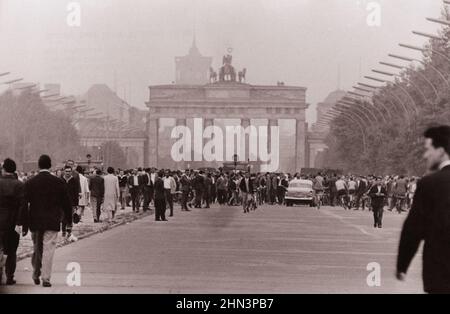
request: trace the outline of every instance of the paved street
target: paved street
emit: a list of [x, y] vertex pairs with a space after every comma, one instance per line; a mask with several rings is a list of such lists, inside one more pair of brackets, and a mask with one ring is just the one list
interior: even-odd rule
[[[393, 278], [399, 232], [405, 215], [386, 213], [383, 229], [372, 229], [372, 218], [368, 212], [345, 211], [341, 209], [325, 208], [319, 211], [306, 207], [265, 206], [249, 214], [244, 214], [239, 207], [215, 207], [211, 209], [196, 209], [190, 213], [180, 212], [178, 206], [174, 217], [168, 222], [154, 222], [151, 216], [80, 241], [57, 250], [52, 281], [54, 286], [49, 290], [32, 285], [30, 259], [23, 260], [18, 264], [17, 286], [4, 288], [4, 292], [13, 293], [224, 293], [381, 293], [421, 292], [421, 258], [416, 256], [406, 283], [399, 283]], [[70, 261], [81, 264], [82, 287], [69, 287], [65, 284], [67, 275], [66, 266]], [[369, 273], [365, 266], [373, 261], [381, 265], [381, 287], [369, 287], [365, 281]]]

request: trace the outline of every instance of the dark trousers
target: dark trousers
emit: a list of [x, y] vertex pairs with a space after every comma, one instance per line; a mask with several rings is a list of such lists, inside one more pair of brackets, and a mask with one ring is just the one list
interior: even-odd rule
[[[72, 232], [72, 225], [68, 224], [68, 218], [63, 214], [62, 224], [61, 225], [61, 229], [64, 236], [67, 233], [69, 236]], [[71, 214], [73, 217], [73, 213], [76, 212], [77, 208], [72, 206], [72, 210]]]
[[218, 189], [217, 191], [218, 193], [218, 201], [220, 205], [222, 205], [226, 203], [226, 200], [227, 190], [222, 189]]
[[337, 195], [337, 191], [335, 190], [331, 190], [330, 193], [330, 200], [331, 206], [335, 206], [336, 202]]
[[94, 205], [95, 203], [95, 208], [92, 208], [93, 212], [95, 209], [95, 216], [97, 221], [99, 221], [101, 216], [101, 208], [103, 201], [103, 199], [99, 197], [92, 196], [92, 199], [95, 199]]
[[383, 212], [383, 205], [381, 204], [375, 204], [377, 205], [373, 205], [374, 224], [376, 226], [382, 226]]
[[173, 216], [173, 197], [170, 189], [165, 189], [165, 196], [166, 206], [169, 206], [170, 212], [170, 216]]
[[208, 208], [210, 207], [211, 196], [209, 192], [207, 191], [206, 190], [203, 194], [203, 200], [207, 209]]
[[271, 189], [270, 192], [270, 203], [272, 204], [276, 203], [276, 196], [277, 192], [276, 189]]
[[[5, 264], [5, 272], [7, 279], [13, 279], [16, 270], [17, 256], [17, 250], [19, 245], [20, 235], [13, 230], [7, 231], [0, 231], [0, 259], [2, 254], [7, 256]], [[1, 273], [2, 269], [0, 264], [0, 271]], [[0, 278], [2, 274], [0, 273]]]
[[132, 203], [132, 207], [133, 211], [139, 211], [140, 203], [140, 188], [136, 186], [130, 189], [131, 199]]
[[278, 189], [277, 192], [279, 205], [282, 205], [284, 203], [284, 199], [285, 193], [284, 189]]
[[359, 194], [361, 193], [357, 194], [356, 199], [356, 209], [359, 209], [361, 201], [362, 201], [362, 208], [364, 211], [365, 207], [365, 200], [361, 198], [363, 198], [363, 194]]
[[189, 195], [189, 191], [182, 191], [181, 200], [181, 209], [184, 210], [188, 210], [187, 204]]
[[166, 209], [166, 203], [164, 198], [160, 198], [156, 199], [156, 197], [154, 201], [155, 203], [155, 220], [157, 221], [164, 220], [166, 219], [165, 215]]
[[144, 211], [149, 210], [150, 208], [150, 206], [149, 206], [152, 200], [153, 196], [153, 188], [150, 186], [146, 186], [145, 185], [143, 194], [144, 198], [144, 202], [143, 207]]
[[202, 206], [201, 207], [203, 191], [204, 190], [198, 189], [196, 190], [195, 191], [195, 197], [194, 206], [197, 208], [201, 208]]

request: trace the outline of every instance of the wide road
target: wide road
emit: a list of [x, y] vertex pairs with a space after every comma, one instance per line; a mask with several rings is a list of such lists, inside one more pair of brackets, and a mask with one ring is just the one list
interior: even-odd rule
[[[32, 285], [30, 259], [22, 260], [18, 266], [16, 286], [3, 288], [3, 292], [16, 293], [246, 293], [422, 293], [421, 256], [416, 256], [406, 283], [397, 282], [394, 277], [396, 254], [400, 230], [405, 216], [387, 212], [384, 221], [384, 229], [374, 229], [370, 212], [351, 211], [335, 208], [324, 208], [320, 210], [304, 207], [264, 206], [249, 214], [244, 214], [240, 207], [215, 207], [210, 209], [194, 209], [191, 213], [182, 212], [177, 208], [174, 217], [168, 222], [155, 222], [151, 216], [77, 242], [57, 250], [55, 257], [53, 287], [48, 289]], [[70, 287], [66, 285], [67, 265], [72, 262], [80, 263], [81, 269], [81, 287]], [[370, 287], [367, 283], [369, 262], [380, 264], [381, 287]]]

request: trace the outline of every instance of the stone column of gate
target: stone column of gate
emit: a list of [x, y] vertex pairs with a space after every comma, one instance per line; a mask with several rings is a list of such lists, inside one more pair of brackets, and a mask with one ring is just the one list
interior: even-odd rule
[[302, 167], [303, 169], [306, 165], [306, 143], [307, 125], [304, 118], [297, 118], [296, 121], [296, 140], [295, 138], [296, 146], [296, 159], [295, 157], [296, 163], [296, 172], [300, 172]]
[[[204, 129], [205, 129], [210, 126], [214, 126], [214, 118], [205, 118], [204, 121]], [[212, 167], [217, 167], [217, 162], [208, 163], [207, 166], [205, 161], [204, 161], [205, 162], [205, 166]], [[206, 143], [210, 140], [204, 138], [202, 147], [204, 148]]]
[[[250, 157], [249, 153], [250, 153], [249, 145], [250, 141], [249, 142], [250, 135], [245, 133], [244, 134], [245, 151], [244, 152], [245, 156], [239, 156], [239, 158], [243, 161], [247, 162], [248, 161]], [[251, 120], [247, 118], [243, 118], [245, 119], [241, 119], [241, 126], [244, 130], [245, 131], [251, 124]]]
[[[176, 119], [176, 126], [187, 126], [187, 119], [185, 118], [180, 118]], [[185, 170], [186, 168], [186, 161], [182, 161], [177, 163], [177, 169], [180, 170]], [[187, 143], [183, 143], [183, 147], [185, 148], [188, 147]], [[193, 153], [191, 152], [190, 152], [191, 154]], [[189, 146], [191, 146], [190, 144]]]
[[278, 119], [269, 119], [268, 121], [268, 125], [267, 142], [267, 152], [272, 153], [271, 150], [271, 140], [272, 136], [271, 129], [272, 126], [278, 126]]
[[148, 166], [151, 167], [158, 167], [158, 152], [159, 146], [158, 148], [159, 142], [158, 136], [159, 134], [159, 118], [149, 118], [147, 121], [147, 135], [148, 139], [147, 140], [148, 154], [147, 158]]

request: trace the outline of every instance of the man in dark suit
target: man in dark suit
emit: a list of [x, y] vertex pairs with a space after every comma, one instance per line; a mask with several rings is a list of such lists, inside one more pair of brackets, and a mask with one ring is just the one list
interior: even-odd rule
[[133, 170], [132, 174], [128, 179], [128, 185], [131, 196], [133, 213], [134, 212], [139, 212], [140, 202], [140, 198], [142, 182], [142, 178], [141, 177], [136, 170]]
[[329, 180], [329, 186], [330, 200], [331, 206], [333, 206], [334, 207], [336, 202], [337, 196], [337, 192], [336, 183], [338, 179], [337, 176], [337, 174], [334, 174]]
[[151, 179], [151, 168], [146, 168], [145, 171], [144, 175], [142, 176], [143, 192], [143, 200], [144, 198], [143, 204], [143, 208], [144, 212], [148, 210], [150, 210], [150, 204], [153, 198], [154, 191], [153, 187], [153, 183]]
[[250, 173], [246, 171], [244, 178], [240, 181], [239, 188], [241, 190], [242, 196], [242, 201], [243, 205], [244, 213], [248, 213], [249, 211], [249, 200], [253, 197], [254, 189], [253, 185], [253, 181], [250, 177]]
[[376, 184], [370, 189], [369, 194], [370, 198], [371, 196], [371, 201], [374, 218], [374, 228], [382, 228], [382, 223], [383, 215], [385, 200], [387, 193], [386, 188], [382, 186], [382, 179], [377, 177]]
[[[16, 254], [19, 243], [20, 235], [22, 232], [20, 227], [22, 223], [21, 215], [26, 209], [24, 195], [24, 184], [15, 178], [16, 165], [14, 161], [10, 159], [6, 159], [3, 163], [2, 168], [2, 177], [0, 177], [0, 286], [2, 283], [3, 267], [5, 267], [6, 281], [6, 285], [14, 285], [16, 282], [14, 278], [17, 256]], [[4, 265], [2, 264], [6, 253], [7, 257]]]
[[[79, 175], [77, 180], [73, 175], [73, 170], [70, 165], [65, 165], [64, 170], [63, 179], [67, 186], [67, 189], [71, 203], [72, 209], [72, 213], [70, 214], [71, 218], [77, 210], [80, 195], [79, 190]], [[72, 243], [77, 238], [72, 235], [72, 225], [67, 223], [68, 220], [66, 216], [64, 216], [62, 222], [62, 236]]]
[[155, 220], [158, 221], [167, 221], [166, 216], [165, 218], [166, 206], [166, 197], [163, 178], [164, 176], [164, 171], [160, 170], [156, 176], [155, 175], [154, 190], [154, 194], [155, 200], [154, 198], [155, 208]]
[[95, 171], [95, 175], [91, 177], [89, 181], [89, 185], [91, 200], [91, 204], [93, 213], [94, 223], [99, 223], [101, 215], [101, 206], [103, 202], [104, 198], [104, 180], [102, 176], [102, 171], [98, 169]]
[[186, 172], [182, 175], [180, 180], [182, 196], [181, 197], [181, 210], [184, 211], [190, 211], [188, 208], [188, 204], [187, 204], [191, 186], [188, 170], [186, 170]]
[[203, 199], [205, 204], [205, 208], [210, 208], [211, 197], [212, 191], [213, 182], [212, 180], [211, 173], [207, 173], [204, 180], [204, 188]]
[[202, 199], [205, 187], [204, 181], [205, 181], [204, 177], [203, 176], [203, 171], [197, 172], [192, 182], [192, 186], [194, 190], [195, 194], [194, 207], [197, 208], [201, 208], [202, 206]]
[[42, 280], [43, 287], [52, 287], [50, 282], [52, 269], [53, 257], [56, 247], [58, 234], [63, 215], [66, 217], [68, 226], [72, 224], [72, 206], [67, 189], [67, 185], [59, 178], [50, 174], [51, 160], [49, 156], [44, 155], [39, 158], [38, 164], [40, 171], [38, 175], [25, 183], [25, 198], [29, 206], [26, 226], [31, 230], [34, 249], [32, 259], [33, 273], [32, 277], [36, 285], [40, 285], [40, 276]]
[[424, 157], [427, 161], [427, 166], [432, 173], [418, 182], [411, 210], [404, 224], [400, 240], [397, 264], [397, 276], [398, 280], [404, 280], [410, 264], [422, 240], [424, 241], [423, 258], [423, 272], [424, 290], [429, 293], [450, 293], [450, 201], [449, 197], [450, 185], [450, 126], [442, 126], [428, 129], [425, 133], [425, 150]]
[[358, 180], [357, 182], [356, 197], [356, 209], [354, 209], [358, 211], [362, 201], [362, 210], [365, 210], [365, 201], [363, 198], [364, 194], [366, 193], [368, 188], [368, 184], [365, 178], [361, 176]]

